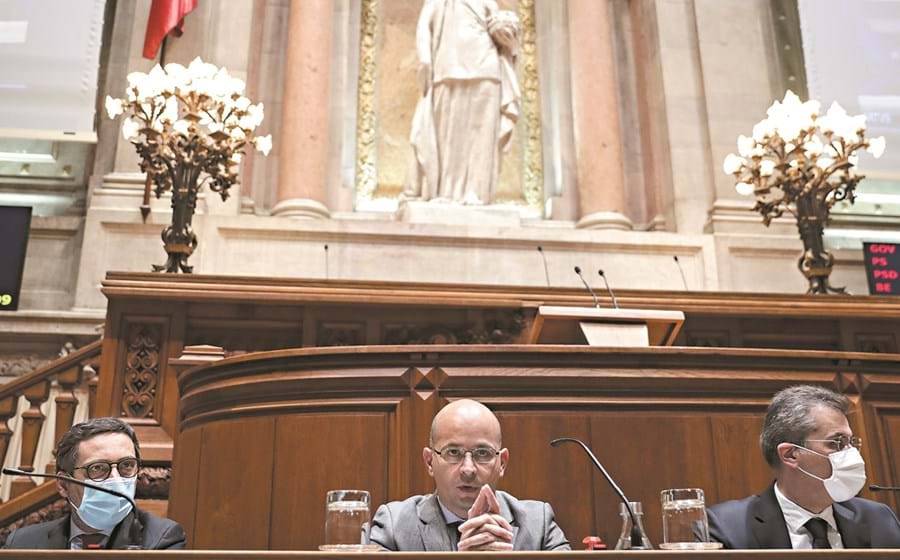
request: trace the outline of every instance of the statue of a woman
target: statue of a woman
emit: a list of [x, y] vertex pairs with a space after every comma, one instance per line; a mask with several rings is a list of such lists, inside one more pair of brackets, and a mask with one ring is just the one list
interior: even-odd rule
[[405, 194], [409, 198], [468, 204], [489, 204], [498, 184], [502, 154], [507, 151], [519, 112], [520, 91], [515, 71], [515, 61], [518, 51], [519, 21], [513, 12], [499, 10], [495, 0], [425, 0], [417, 25], [416, 45], [419, 62], [419, 81], [422, 93], [414, 115], [410, 139], [415, 153]]

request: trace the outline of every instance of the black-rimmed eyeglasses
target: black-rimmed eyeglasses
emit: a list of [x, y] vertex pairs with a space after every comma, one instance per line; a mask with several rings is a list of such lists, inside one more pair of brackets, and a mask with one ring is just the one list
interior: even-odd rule
[[115, 467], [119, 475], [124, 478], [131, 478], [137, 475], [139, 464], [138, 460], [133, 457], [121, 459], [115, 462], [103, 461], [97, 461], [78, 467], [73, 468], [73, 471], [80, 470], [84, 470], [86, 474], [87, 478], [95, 482], [100, 482], [106, 480], [110, 475], [113, 467]]

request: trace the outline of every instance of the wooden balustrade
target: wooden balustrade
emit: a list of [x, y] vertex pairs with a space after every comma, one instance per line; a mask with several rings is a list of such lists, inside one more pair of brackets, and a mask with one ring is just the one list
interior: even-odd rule
[[[54, 447], [57, 441], [73, 424], [79, 400], [76, 393], [81, 390], [87, 392], [92, 403], [91, 386], [96, 390], [101, 344], [99, 340], [0, 387], [0, 459], [5, 465], [9, 462], [7, 457], [14, 437], [21, 435], [21, 453], [16, 467], [27, 472], [41, 471], [37, 464], [41, 444]], [[26, 495], [36, 487], [31, 477], [16, 477], [11, 482], [10, 501]], [[28, 405], [16, 421], [19, 405], [23, 398]], [[51, 460], [43, 467], [47, 470], [52, 470], [55, 462]], [[54, 417], [52, 424], [46, 421], [48, 417]], [[51, 394], [55, 390], [56, 396], [51, 401]]]

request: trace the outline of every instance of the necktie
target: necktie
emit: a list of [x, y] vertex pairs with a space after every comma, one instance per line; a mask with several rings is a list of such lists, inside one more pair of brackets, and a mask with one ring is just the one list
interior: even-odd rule
[[461, 522], [453, 522], [447, 524], [453, 550], [457, 550], [459, 542], [461, 538], [460, 528]]
[[106, 540], [106, 535], [101, 533], [87, 534], [87, 533], [81, 535], [82, 548], [86, 550], [91, 549], [101, 549], [103, 546], [103, 541]]
[[812, 518], [803, 525], [810, 533], [812, 537], [812, 549], [828, 549], [832, 548], [828, 539], [828, 525], [826, 521], [820, 518]]

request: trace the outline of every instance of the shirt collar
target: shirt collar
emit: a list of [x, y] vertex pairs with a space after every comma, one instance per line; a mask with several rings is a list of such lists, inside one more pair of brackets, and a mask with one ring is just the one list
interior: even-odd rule
[[464, 522], [467, 520], [458, 516], [443, 505], [439, 497], [435, 494], [440, 508], [447, 524], [455, 523], [460, 522]]
[[834, 515], [833, 507], [831, 504], [821, 512], [817, 514], [813, 513], [798, 505], [785, 496], [780, 490], [777, 481], [773, 488], [779, 505], [782, 511], [788, 529], [790, 533], [798, 533], [801, 529], [805, 529], [804, 524], [812, 518], [820, 518], [827, 522], [830, 528], [836, 531], [838, 531]]

